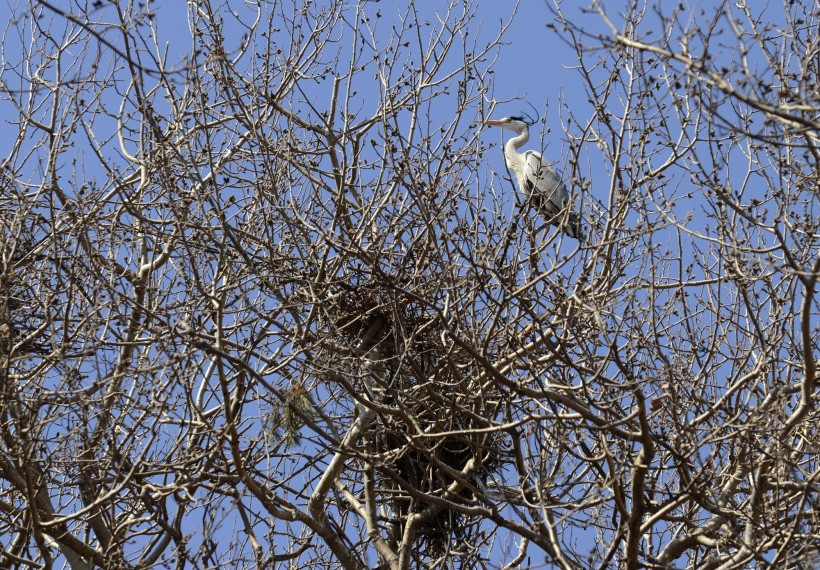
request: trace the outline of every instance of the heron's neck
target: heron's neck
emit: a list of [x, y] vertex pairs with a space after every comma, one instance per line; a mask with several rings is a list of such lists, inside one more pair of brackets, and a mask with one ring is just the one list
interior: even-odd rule
[[529, 139], [529, 131], [530, 130], [526, 129], [519, 135], [508, 140], [505, 146], [507, 152], [511, 152], [516, 151], [523, 145], [527, 143]]
[[520, 147], [528, 142], [529, 138], [529, 133], [528, 129], [520, 134], [508, 140], [505, 145], [505, 156], [510, 166], [515, 165], [523, 161], [523, 156], [517, 151]]

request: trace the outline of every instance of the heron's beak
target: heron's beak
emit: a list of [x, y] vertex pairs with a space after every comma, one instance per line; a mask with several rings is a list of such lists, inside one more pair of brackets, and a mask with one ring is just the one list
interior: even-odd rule
[[483, 125], [495, 126], [499, 126], [504, 124], [505, 123], [501, 120], [486, 120]]

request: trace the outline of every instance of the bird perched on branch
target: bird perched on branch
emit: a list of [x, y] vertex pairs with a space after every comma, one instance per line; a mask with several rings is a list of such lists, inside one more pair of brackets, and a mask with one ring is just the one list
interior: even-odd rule
[[529, 123], [520, 117], [506, 117], [499, 120], [486, 120], [484, 125], [497, 126], [516, 132], [518, 135], [508, 140], [504, 146], [504, 154], [507, 166], [515, 176], [523, 193], [547, 222], [557, 227], [574, 239], [582, 240], [581, 215], [569, 209], [569, 194], [564, 183], [554, 167], [543, 159], [539, 153], [531, 150], [519, 154], [518, 149], [529, 140]]

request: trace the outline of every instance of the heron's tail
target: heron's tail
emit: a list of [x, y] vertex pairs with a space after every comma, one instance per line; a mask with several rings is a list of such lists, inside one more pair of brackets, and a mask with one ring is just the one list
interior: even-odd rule
[[584, 242], [584, 238], [582, 224], [582, 219], [580, 213], [573, 211], [568, 211], [565, 219], [560, 226], [564, 233], [582, 243]]

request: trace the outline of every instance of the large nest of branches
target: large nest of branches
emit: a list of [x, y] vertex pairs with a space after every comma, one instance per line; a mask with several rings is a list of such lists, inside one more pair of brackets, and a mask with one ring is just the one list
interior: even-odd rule
[[393, 512], [389, 523], [398, 541], [410, 523], [420, 540], [419, 558], [433, 559], [456, 548], [466, 548], [475, 543], [476, 524], [457, 507], [475, 504], [478, 491], [495, 468], [503, 451], [503, 436], [487, 430], [498, 413], [500, 394], [498, 388], [475, 374], [471, 356], [455, 341], [450, 331], [454, 325], [424, 300], [435, 298], [427, 292], [397, 283], [373, 280], [364, 284], [336, 286], [323, 307], [323, 323], [338, 343], [350, 352], [344, 381], [358, 399], [365, 395], [376, 404], [376, 419], [370, 424], [366, 444], [379, 480], [381, 492], [389, 497]]

